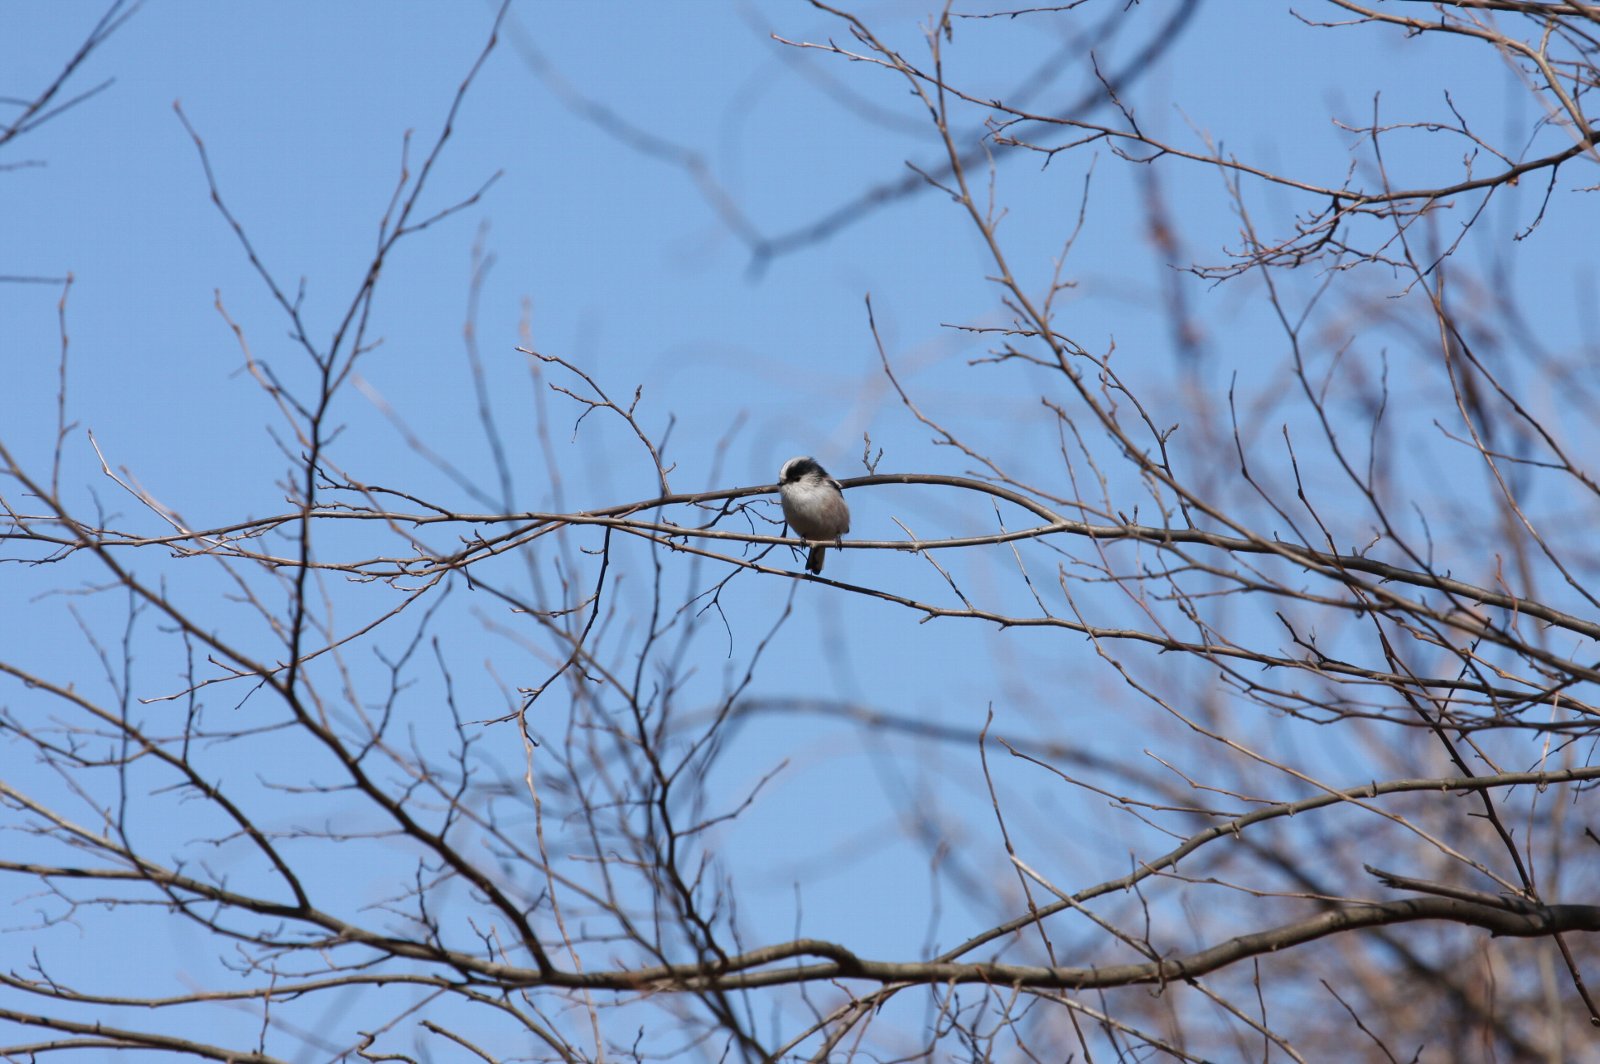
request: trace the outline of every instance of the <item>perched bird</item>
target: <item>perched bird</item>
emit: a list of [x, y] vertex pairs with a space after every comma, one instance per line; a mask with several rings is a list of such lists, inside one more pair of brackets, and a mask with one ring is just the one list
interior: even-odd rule
[[[841, 484], [834, 479], [810, 456], [789, 459], [780, 470], [779, 485], [783, 512], [789, 527], [801, 538], [808, 541], [836, 541], [850, 529], [849, 510], [843, 498]], [[806, 568], [811, 573], [820, 574], [823, 567], [824, 545], [811, 545]]]

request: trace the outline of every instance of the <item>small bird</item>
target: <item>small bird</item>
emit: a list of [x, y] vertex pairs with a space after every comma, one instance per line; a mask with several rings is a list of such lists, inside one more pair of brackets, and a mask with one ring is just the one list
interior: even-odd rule
[[[778, 477], [783, 512], [789, 527], [801, 538], [808, 541], [836, 541], [851, 528], [849, 511], [842, 495], [842, 487], [810, 456], [790, 458], [783, 466]], [[820, 574], [823, 567], [824, 545], [811, 545], [806, 568], [812, 574]]]

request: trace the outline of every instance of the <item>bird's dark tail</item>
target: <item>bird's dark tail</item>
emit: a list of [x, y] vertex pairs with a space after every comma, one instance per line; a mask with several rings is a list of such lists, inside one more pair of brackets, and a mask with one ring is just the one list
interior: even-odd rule
[[823, 546], [812, 546], [810, 549], [806, 569], [813, 574], [821, 574], [823, 567], [823, 561], [825, 549]]

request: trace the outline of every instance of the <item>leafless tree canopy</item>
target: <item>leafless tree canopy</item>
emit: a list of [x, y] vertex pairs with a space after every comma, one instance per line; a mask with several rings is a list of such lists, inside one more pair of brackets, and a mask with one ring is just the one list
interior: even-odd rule
[[[70, 610], [98, 675], [0, 652], [0, 839], [7, 901], [0, 1026], [6, 1060], [139, 1048], [215, 1060], [1576, 1060], [1596, 1057], [1600, 840], [1588, 819], [1600, 709], [1600, 482], [1593, 461], [1600, 388], [1592, 347], [1551, 336], [1519, 305], [1506, 273], [1541, 226], [1587, 226], [1600, 130], [1586, 112], [1600, 69], [1600, 8], [1574, 0], [1296, 5], [1316, 34], [1452, 42], [1458, 62], [1519, 78], [1522, 126], [1483, 128], [1441, 94], [1429, 120], [1347, 122], [1348, 161], [1334, 172], [1297, 173], [1199, 133], [1156, 135], [1129, 85], [1183, 46], [1192, 5], [1097, 1], [935, 12], [917, 34], [812, 0], [830, 32], [792, 37], [775, 9], [772, 48], [866, 110], [914, 98], [923, 139], [913, 169], [787, 233], [763, 231], [703, 160], [592, 104], [500, 20], [450, 108], [451, 118], [496, 49], [510, 51], [604, 131], [685, 171], [758, 267], [818, 247], [860, 218], [929, 195], [984, 248], [992, 314], [942, 325], [969, 345], [973, 395], [1011, 397], [1006, 418], [918, 389], [870, 297], [860, 304], [861, 336], [896, 418], [941, 445], [944, 466], [908, 470], [868, 439], [860, 476], [834, 467], [853, 503], [919, 515], [857, 527], [821, 578], [797, 566], [769, 484], [726, 483], [734, 431], [708, 468], [673, 451], [672, 416], [624, 381], [529, 339], [468, 332], [469, 370], [513, 347], [537, 386], [538, 456], [491, 448], [494, 471], [441, 498], [365, 477], [338, 432], [378, 332], [374, 302], [392, 249], [480, 202], [471, 189], [440, 211], [434, 171], [452, 130], [412, 146], [367, 273], [330, 330], [305, 317], [300, 294], [260, 260], [197, 124], [179, 114], [222, 217], [289, 325], [286, 341], [234, 326], [238, 351], [284, 459], [281, 511], [198, 527], [109, 454], [96, 459], [63, 385], [54, 441], [1, 439], [4, 574], [44, 574], [58, 595], [5, 599], [7, 625]], [[954, 913], [924, 945], [885, 956], [858, 922], [806, 908], [820, 865], [863, 897], [879, 888], [855, 868], [856, 824], [830, 811], [797, 840], [786, 908], [718, 843], [763, 812], [785, 771], [828, 773], [804, 731], [866, 735], [908, 796], [894, 834], [925, 856], [893, 889]], [[963, 639], [992, 694], [955, 723], [914, 702], [848, 700], [769, 666], [801, 612], [862, 610], [844, 640], [907, 619], [905, 639]], [[1134, 351], [1074, 328], [1075, 240], [1105, 180], [1137, 187], [1169, 283], [1143, 313], [1164, 315], [1169, 347]], [[960, 62], [969, 40], [1030, 30], [1060, 32], [1097, 71], [1086, 98], [1067, 102]], [[648, 471], [653, 494], [582, 510], [561, 455], [603, 439], [612, 457]], [[210, 966], [177, 970], [156, 950], [138, 983], [61, 975], [165, 925]], [[72, 80], [82, 55], [6, 120], [0, 146], [91, 94]], [[1240, 353], [1199, 304], [1225, 300], [1277, 323], [1271, 347]], [[1033, 218], [1010, 210], [1011, 181], [1050, 182], [1071, 209]], [[531, 460], [549, 477], [546, 511], [511, 506], [510, 469]], [[1016, 258], [1014, 233], [1050, 230], [1060, 254], [1048, 263]], [[8, 354], [69, 364], [70, 282], [63, 283], [59, 349]], [[457, 696], [487, 670], [500, 704]], [[83, 47], [88, 55], [127, 15], [116, 6]], [[1204, 243], [1199, 215], [1232, 228], [1227, 244]]]

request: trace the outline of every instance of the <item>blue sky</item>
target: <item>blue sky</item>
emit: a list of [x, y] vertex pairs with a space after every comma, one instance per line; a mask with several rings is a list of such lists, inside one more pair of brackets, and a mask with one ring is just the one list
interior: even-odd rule
[[[1003, 324], [983, 245], [959, 211], [936, 190], [901, 198], [822, 240], [753, 267], [751, 248], [665, 150], [691, 154], [754, 231], [772, 239], [940, 156], [921, 108], [891, 73], [771, 40], [848, 41], [837, 20], [801, 4], [516, 3], [420, 201], [424, 215], [463, 200], [499, 174], [478, 203], [399, 244], [381, 280], [373, 332], [383, 338], [339, 399], [337, 459], [357, 477], [473, 511], [484, 507], [408, 444], [396, 421], [491, 494], [495, 480], [463, 344], [475, 252], [492, 257], [476, 306], [476, 339], [522, 510], [556, 505], [548, 459], [571, 509], [651, 497], [654, 474], [626, 428], [592, 416], [574, 436], [575, 404], [539, 389], [516, 346], [527, 341], [580, 365], [619, 397], [641, 388], [639, 419], [670, 436], [678, 491], [770, 482], [787, 456], [814, 453], [836, 476], [860, 475], [864, 433], [888, 471], [967, 473], [973, 464], [934, 444], [885, 385], [863, 304], [870, 293], [888, 354], [920, 404], [1022, 469], [1060, 443], [1039, 411], [1040, 375], [1011, 367], [969, 368], [989, 344], [948, 324]], [[303, 299], [315, 338], [328, 335], [361, 279], [411, 131], [413, 169], [434, 142], [454, 91], [484, 46], [494, 14], [490, 5], [153, 2], [139, 9], [73, 81], [80, 90], [114, 78], [104, 91], [9, 146], [0, 158], [0, 275], [74, 279], [68, 300], [70, 420], [63, 484], [77, 506], [97, 500], [143, 528], [154, 520], [102, 476], [87, 437], [193, 527], [283, 511], [281, 421], [248, 373], [218, 300], [258, 358], [303, 387], [309, 373], [275, 305], [215, 206], [175, 101], [204, 142], [222, 195], [273, 276]], [[791, 933], [803, 884], [806, 933], [843, 938], [882, 955], [964, 938], [977, 918], [956, 898], [934, 903], [911, 808], [982, 828], [988, 802], [971, 744], [908, 746], [850, 722], [774, 712], [742, 728], [715, 791], [738, 795], [785, 758], [792, 762], [751, 811], [710, 844], [760, 902], [742, 913], [762, 940]], [[1304, 425], [1305, 413], [1272, 406], [1282, 339], [1251, 278], [1216, 286], [1170, 270], [1150, 246], [1145, 176], [1158, 178], [1189, 255], [1216, 262], [1240, 226], [1215, 172], [1190, 165], [1131, 166], [1100, 147], [1055, 158], [1005, 158], [996, 174], [1008, 250], [1029, 285], [1045, 281], [1088, 191], [1088, 221], [1067, 262], [1062, 322], [1087, 348], [1115, 346], [1134, 378], [1179, 412], [1186, 389], [1237, 379], [1285, 424]], [[1277, 5], [1203, 5], [1176, 50], [1128, 93], [1145, 127], [1196, 148], [1209, 136], [1244, 158], [1337, 183], [1355, 138], [1328, 119], [1411, 121], [1440, 114], [1443, 90], [1494, 135], [1527, 136], [1522, 89], [1462, 65], [1463, 45], [1308, 27]], [[1078, 637], [940, 621], [807, 585], [757, 675], [754, 695], [831, 697], [976, 731], [992, 707], [998, 728], [1111, 753], [1164, 747], [1148, 716], [1116, 712], [1125, 688]], [[0, 283], [0, 436], [25, 464], [47, 470], [55, 427], [60, 283]], [[1073, 882], [1119, 873], [1147, 835], [1044, 774], [1008, 766], [999, 783], [1036, 865]], [[1046, 111], [1093, 87], [1087, 58], [1056, 30], [1000, 20], [958, 24], [949, 71], [977, 92], [1009, 93], [1034, 67], [1050, 71], [1037, 100]], [[1517, 247], [1527, 266], [1506, 281], [1541, 318], [1547, 343], [1577, 342], [1592, 227], [1566, 213]], [[0, 95], [20, 97], [49, 81], [101, 11], [97, 5], [15, 1], [0, 7]], [[441, 628], [471, 703], [500, 713], [504, 694], [477, 665], [524, 684], [543, 668], [496, 631], [516, 620], [461, 589]], [[60, 569], [4, 568], [7, 601], [30, 604], [15, 654], [58, 676], [81, 676], [92, 660], [65, 599], [33, 597], [64, 584]], [[946, 496], [895, 488], [852, 494], [856, 536], [894, 539], [896, 518], [928, 538], [987, 530], [994, 517]], [[711, 688], [779, 618], [792, 587], [742, 580], [723, 603], [734, 622], [700, 637]], [[939, 599], [944, 583], [913, 556], [847, 551], [829, 558], [829, 576]], [[217, 575], [150, 567], [251, 644], [271, 645]], [[1420, 138], [1397, 143], [1390, 161], [1397, 184], [1455, 171], [1461, 151]], [[1006, 553], [948, 560], [984, 596], [1027, 608]], [[1177, 276], [1210, 354], [1181, 372], [1162, 298]], [[857, 10], [914, 56], [926, 5], [887, 0]], [[134, 686], [142, 698], [181, 687], [171, 648], [155, 649], [153, 633]], [[1486, 262], [1537, 209], [1538, 189], [1488, 214]], [[129, 960], [171, 945], [183, 968], [211, 948], [150, 921]], [[1146, 3], [1101, 58], [1124, 59], [1166, 13]], [[1014, 890], [992, 833], [965, 837], [974, 867]], [[1252, 185], [1248, 202], [1275, 225], [1309, 203]], [[109, 638], [120, 628], [126, 603], [84, 599], [85, 624]], [[269, 740], [230, 763], [242, 775], [271, 765]], [[484, 741], [510, 764], [522, 754], [505, 728]], [[1205, 687], [1203, 670], [1174, 663], [1173, 686]], [[345, 588], [353, 615], [382, 607]], [[1420, 451], [1409, 475], [1427, 481], [1430, 457]], [[14, 687], [2, 696], [25, 714], [29, 699]], [[1400, 287], [1372, 270], [1368, 291]]]

